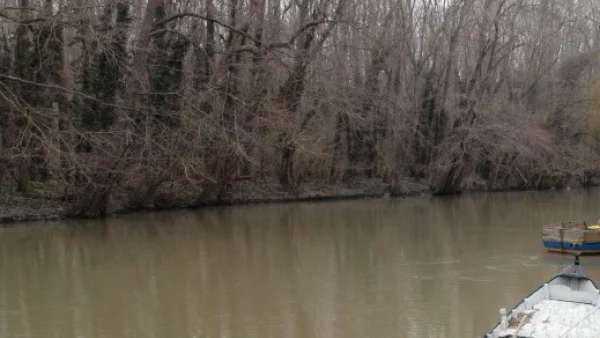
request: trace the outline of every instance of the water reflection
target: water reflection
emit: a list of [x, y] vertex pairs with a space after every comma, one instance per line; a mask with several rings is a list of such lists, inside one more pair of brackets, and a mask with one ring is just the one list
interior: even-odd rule
[[[567, 259], [546, 254], [539, 243], [540, 224], [571, 219], [596, 220], [600, 189], [585, 192], [553, 193], [503, 193], [435, 199], [423, 197], [383, 201], [359, 201], [255, 206], [126, 216], [102, 221], [83, 221], [0, 229], [0, 337], [299, 337], [478, 337], [495, 322], [499, 308], [511, 305], [543, 281], [569, 263]], [[600, 259], [585, 257], [584, 262], [593, 276], [600, 279]]]

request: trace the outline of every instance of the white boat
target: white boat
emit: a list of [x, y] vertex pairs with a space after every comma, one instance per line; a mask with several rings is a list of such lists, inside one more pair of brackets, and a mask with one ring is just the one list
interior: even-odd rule
[[577, 255], [574, 262], [564, 270], [537, 289], [509, 311], [504, 308], [500, 310], [500, 321], [492, 330], [482, 337], [485, 338], [600, 338], [600, 291], [595, 283], [585, 272], [583, 268], [579, 263], [579, 256]]

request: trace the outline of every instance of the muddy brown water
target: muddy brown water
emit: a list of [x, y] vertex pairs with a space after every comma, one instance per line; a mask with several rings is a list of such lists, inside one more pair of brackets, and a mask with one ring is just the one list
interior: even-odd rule
[[[574, 219], [597, 220], [600, 216], [600, 188], [584, 191], [495, 193], [446, 198], [414, 197], [401, 199], [264, 205], [128, 215], [106, 220], [27, 224], [0, 229], [0, 337], [121, 338], [144, 337], [186, 338], [265, 337], [299, 338], [310, 337], [479, 337], [497, 321], [500, 307], [509, 307], [572, 261], [568, 258], [544, 252], [540, 242], [541, 224]], [[600, 281], [600, 258], [584, 257], [582, 262], [592, 276]]]

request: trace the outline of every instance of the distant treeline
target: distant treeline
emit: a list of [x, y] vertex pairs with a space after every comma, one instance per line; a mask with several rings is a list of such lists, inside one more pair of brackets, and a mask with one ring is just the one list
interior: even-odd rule
[[435, 193], [453, 193], [472, 186], [493, 189], [508, 187], [542, 188], [574, 181], [585, 182], [600, 170], [600, 84], [597, 74], [600, 57], [600, 4], [593, 0], [458, 0], [454, 1], [356, 0], [217, 0], [191, 1], [164, 0], [8, 0], [0, 15], [0, 180], [16, 182], [18, 191], [26, 192], [31, 180], [58, 183], [76, 214], [103, 214], [112, 194], [123, 188], [136, 193], [140, 204], [151, 204], [159, 190], [176, 183], [202, 186], [205, 192], [225, 190], [234, 181], [274, 178], [292, 192], [314, 178], [334, 183], [358, 177], [380, 178], [390, 183], [405, 175], [427, 180]]

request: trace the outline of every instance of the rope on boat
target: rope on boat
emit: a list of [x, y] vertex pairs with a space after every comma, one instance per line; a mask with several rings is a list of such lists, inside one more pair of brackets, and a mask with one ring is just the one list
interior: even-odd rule
[[516, 338], [518, 338], [518, 334], [522, 328], [525, 324], [526, 320], [529, 317], [533, 314], [533, 310], [532, 312], [526, 313], [522, 317], [515, 331], [512, 336]]
[[564, 333], [559, 336], [559, 338], [563, 338], [564, 337], [571, 331], [585, 320], [590, 317], [593, 313], [599, 309], [598, 305], [594, 308], [595, 309], [591, 311], [584, 317], [576, 323]]

